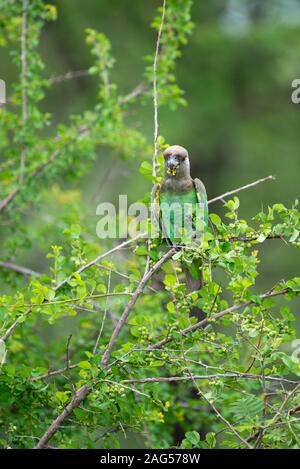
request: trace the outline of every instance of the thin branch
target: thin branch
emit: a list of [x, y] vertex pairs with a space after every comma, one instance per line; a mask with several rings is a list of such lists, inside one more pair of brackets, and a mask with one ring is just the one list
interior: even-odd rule
[[[252, 373], [231, 371], [227, 371], [223, 373], [217, 373], [206, 375], [195, 375], [193, 379], [199, 380], [206, 379], [225, 378], [243, 379], [256, 380], [261, 380], [261, 375], [256, 374]], [[163, 376], [154, 376], [156, 377], [144, 378], [134, 378], [121, 381], [124, 383], [140, 383], [165, 382], [177, 382], [189, 380], [189, 376], [179, 376], [181, 377], [171, 376], [167, 377]], [[29, 381], [33, 382], [46, 379], [63, 374], [69, 370], [77, 368], [78, 364], [69, 365], [69, 369], [66, 367], [46, 373], [45, 374], [32, 377]], [[294, 380], [276, 376], [267, 375], [265, 378], [267, 382], [268, 381], [277, 383], [298, 384], [298, 382]], [[204, 368], [218, 368], [216, 367], [208, 366]], [[147, 349], [143, 349], [143, 351], [148, 351]], [[194, 361], [188, 360], [195, 363], [198, 363]], [[110, 368], [106, 371], [110, 372]], [[114, 364], [110, 364], [111, 367]], [[137, 350], [133, 350], [136, 352]]]
[[[155, 178], [157, 175], [157, 164], [158, 146], [157, 144], [159, 128], [158, 115], [158, 104], [157, 81], [157, 68], [159, 53], [161, 37], [164, 23], [166, 4], [166, 0], [163, 0], [162, 12], [160, 25], [157, 38], [153, 66], [153, 95], [154, 125], [153, 148], [152, 171], [152, 176]], [[149, 270], [150, 266], [150, 256], [151, 244], [151, 240], [149, 237], [147, 244], [148, 253], [146, 260], [146, 265], [144, 275], [145, 276]]]
[[[105, 308], [101, 324], [100, 328], [96, 341], [93, 351], [94, 356], [97, 352], [98, 345], [102, 334], [106, 318], [107, 314], [108, 304], [108, 296], [107, 294], [106, 299]], [[107, 293], [110, 293], [111, 277], [111, 271], [108, 276]]]
[[154, 116], [154, 144], [153, 165], [152, 176], [156, 178], [157, 172], [157, 159], [158, 149], [157, 142], [159, 129], [158, 116], [158, 104], [157, 81], [157, 68], [161, 38], [164, 22], [166, 6], [166, 0], [163, 0], [162, 12], [160, 25], [157, 38], [156, 47], [153, 66], [153, 94]]
[[20, 266], [10, 262], [4, 262], [0, 261], [0, 268], [8, 269], [21, 274], [25, 276], [33, 276], [37, 278], [39, 278], [43, 275], [39, 272], [37, 272], [26, 267]]
[[[283, 401], [280, 407], [276, 413], [273, 419], [273, 422], [271, 426], [278, 424], [281, 420], [281, 413], [286, 405], [287, 403], [299, 389], [300, 387], [300, 382], [296, 383], [293, 383], [297, 385], [288, 393], [286, 397]], [[258, 430], [252, 435], [248, 438], [248, 441], [252, 441], [257, 439], [260, 436], [261, 430], [262, 429]], [[300, 411], [300, 406], [298, 405], [288, 410], [288, 416]], [[266, 427], [262, 430], [264, 430], [268, 427]]]
[[147, 89], [147, 87], [145, 83], [141, 83], [137, 85], [131, 92], [124, 96], [119, 99], [119, 104], [126, 104], [134, 99], [139, 96], [144, 94]]
[[78, 366], [77, 362], [76, 364], [70, 365], [67, 367], [62, 368], [57, 370], [52, 371], [48, 371], [48, 372], [42, 375], [37, 376], [30, 378], [30, 381], [33, 382], [41, 380], [48, 378], [61, 375], [70, 370], [78, 367]]
[[[139, 282], [139, 281], [135, 279], [131, 280], [130, 276], [116, 270], [112, 269], [109, 267], [103, 264], [95, 264], [100, 268], [106, 270], [123, 278], [130, 281], [132, 280], [134, 283], [138, 284]], [[158, 291], [153, 288], [154, 287], [148, 286], [149, 290], [150, 290], [155, 293]]]
[[[240, 303], [232, 306], [214, 315], [214, 319], [219, 319], [228, 314], [230, 314], [240, 309], [244, 308], [253, 304], [255, 304], [253, 300], [248, 300], [250, 301]], [[194, 324], [194, 325], [190, 326], [183, 330], [179, 331], [180, 335], [184, 336], [200, 328], [209, 323], [209, 318], [206, 318], [201, 321]], [[278, 291], [269, 292], [269, 291], [259, 295], [259, 298], [262, 299], [273, 297], [286, 294], [290, 291], [286, 288]], [[174, 337], [167, 337], [160, 341], [155, 344], [148, 347], [147, 350], [150, 351], [163, 347], [166, 344], [174, 340]]]
[[182, 349], [182, 353], [188, 372], [190, 380], [192, 381], [197, 391], [197, 394], [204, 400], [208, 403], [208, 404], [213, 410], [217, 416], [230, 430], [236, 437], [250, 449], [252, 449], [252, 446], [241, 436], [231, 424], [220, 412], [215, 406], [213, 401], [207, 398], [205, 394], [201, 391], [199, 386], [198, 385], [196, 377], [193, 375], [189, 368], [188, 364], [187, 364], [185, 355], [182, 342], [181, 341]]
[[[238, 372], [233, 372], [229, 371], [231, 372], [218, 373], [203, 375], [181, 376], [158, 376], [146, 378], [140, 378], [134, 379], [122, 380], [121, 383], [125, 383], [129, 384], [131, 383], [142, 384], [160, 382], [177, 382], [193, 380], [206, 380], [222, 378], [233, 378], [242, 379], [257, 380], [261, 380], [261, 375], [257, 374]], [[264, 378], [269, 381], [282, 382], [286, 382], [292, 384], [296, 384], [296, 381], [278, 377], [270, 376], [268, 375]]]
[[56, 76], [51, 76], [48, 80], [49, 85], [50, 85], [78, 78], [82, 77], [89, 76], [89, 71], [87, 70], [77, 70], [75, 71], [70, 71], [62, 75]]
[[232, 433], [234, 433], [237, 438], [249, 448], [247, 449], [253, 449], [252, 445], [248, 444], [250, 443], [242, 437], [225, 417], [221, 414], [212, 401], [207, 398], [205, 394], [201, 391], [199, 387], [197, 386], [198, 393], [202, 398], [204, 400], [209, 404], [219, 419], [230, 429]]
[[13, 201], [16, 196], [20, 191], [20, 186], [15, 189], [3, 199], [0, 202], [0, 213], [6, 209], [9, 204]]
[[129, 292], [111, 292], [113, 293], [97, 294], [89, 295], [83, 298], [81, 297], [64, 299], [64, 300], [51, 301], [47, 300], [42, 303], [32, 303], [29, 305], [24, 305], [30, 308], [47, 306], [50, 305], [65, 304], [72, 303], [94, 299], [104, 298], [116, 296], [130, 296], [133, 294]]
[[72, 336], [72, 334], [69, 334], [68, 338], [67, 336], [66, 349], [66, 368], [68, 372], [70, 368], [70, 352], [69, 347], [70, 349], [70, 343]]
[[41, 438], [38, 443], [35, 447], [35, 449], [41, 449], [47, 447], [47, 443], [57, 431], [61, 426], [67, 417], [71, 414], [74, 409], [78, 407], [91, 391], [91, 387], [88, 385], [84, 385], [76, 392], [74, 397], [70, 403], [66, 406], [59, 416], [55, 419]]
[[216, 201], [224, 199], [224, 198], [239, 192], [255, 186], [259, 184], [268, 180], [275, 180], [275, 177], [271, 175], [253, 182], [246, 185], [238, 188], [234, 190], [230, 191], [227, 192], [223, 194], [208, 201], [208, 204], [216, 202]]
[[120, 386], [131, 391], [136, 394], [146, 397], [151, 399], [150, 395], [149, 395], [138, 390], [133, 387], [127, 386], [126, 386], [124, 381], [122, 382], [117, 382], [112, 380], [106, 379], [103, 379], [99, 380], [99, 383], [103, 382]]
[[[22, 98], [22, 122], [23, 134], [25, 130], [28, 114], [27, 88], [27, 20], [28, 0], [22, 0], [22, 20], [21, 43], [21, 76]], [[20, 162], [20, 168], [19, 183], [22, 184], [24, 179], [24, 175], [26, 152], [25, 147], [23, 142], [21, 153]]]
[[[293, 390], [288, 393], [280, 408], [275, 417], [276, 418], [280, 416], [280, 413], [286, 405], [287, 403], [294, 395], [299, 389], [300, 387], [300, 383], [298, 383]], [[296, 412], [297, 411], [297, 407], [299, 407], [299, 405], [294, 408], [289, 410], [289, 415]]]
[[121, 331], [126, 323], [128, 317], [131, 311], [135, 305], [138, 299], [143, 292], [145, 287], [148, 282], [153, 276], [156, 271], [159, 270], [162, 265], [176, 253], [177, 248], [171, 248], [157, 263], [153, 265], [149, 271], [146, 271], [134, 294], [129, 302], [126, 306], [124, 311], [117, 324], [112, 334], [108, 345], [103, 355], [102, 359], [101, 364], [103, 368], [107, 368], [108, 362], [110, 358], [113, 348], [118, 338]]

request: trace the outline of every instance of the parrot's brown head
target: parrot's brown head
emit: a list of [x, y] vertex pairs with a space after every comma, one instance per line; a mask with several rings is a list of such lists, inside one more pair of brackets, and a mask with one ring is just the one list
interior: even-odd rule
[[189, 175], [190, 170], [189, 159], [188, 151], [184, 147], [177, 145], [172, 145], [165, 150], [163, 154], [164, 158], [164, 162], [165, 172], [168, 176], [174, 177], [179, 176], [185, 176]]

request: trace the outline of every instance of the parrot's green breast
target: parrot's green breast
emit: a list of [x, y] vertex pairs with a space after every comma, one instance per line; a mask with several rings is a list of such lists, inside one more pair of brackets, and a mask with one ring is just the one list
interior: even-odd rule
[[165, 201], [168, 203], [178, 202], [183, 204], [186, 203], [192, 203], [197, 204], [198, 202], [197, 196], [195, 188], [193, 188], [193, 189], [187, 192], [180, 193], [176, 192], [172, 192], [164, 191], [166, 192], [161, 192], [160, 197], [161, 202]]
[[190, 222], [190, 229], [192, 226], [192, 221], [195, 215], [198, 201], [196, 190], [193, 188], [192, 190], [182, 193], [165, 191], [160, 193], [160, 204], [162, 221], [165, 229], [167, 232], [168, 236], [172, 243], [180, 242], [182, 239], [183, 230], [184, 226], [188, 226]]

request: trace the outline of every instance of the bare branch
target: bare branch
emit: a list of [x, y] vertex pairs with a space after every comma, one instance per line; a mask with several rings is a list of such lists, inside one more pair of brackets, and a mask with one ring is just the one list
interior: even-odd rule
[[[219, 378], [247, 379], [252, 380], [261, 380], [261, 375], [252, 373], [231, 371], [227, 371], [223, 373], [218, 373], [199, 375], [195, 375], [192, 377], [196, 380], [203, 380]], [[186, 381], [190, 379], [189, 376], [168, 376], [170, 377], [162, 376], [154, 376], [156, 377], [140, 378], [134, 378], [127, 380], [121, 381], [124, 383], [137, 383], [143, 384], [155, 382], [175, 382]], [[57, 370], [51, 371], [42, 375], [35, 376], [29, 379], [32, 382], [47, 379], [56, 376], [61, 375], [68, 371], [74, 369], [78, 367], [78, 364], [69, 365], [69, 369], [66, 367]], [[298, 385], [298, 381], [281, 377], [276, 376], [266, 375], [265, 379], [268, 381], [278, 383], [284, 383]], [[142, 351], [148, 351], [150, 350], [144, 349]], [[208, 366], [207, 368], [217, 368]], [[110, 371], [110, 367], [109, 369], [106, 371]], [[133, 350], [136, 352], [137, 350]]]
[[51, 76], [48, 80], [48, 82], [50, 85], [66, 81], [73, 79], [82, 77], [89, 76], [89, 71], [87, 70], [78, 70], [74, 71], [70, 71], [62, 75], [56, 76]]
[[[22, 0], [22, 20], [21, 43], [21, 76], [22, 98], [22, 122], [23, 132], [24, 132], [27, 120], [28, 114], [27, 89], [27, 20], [28, 0]], [[20, 163], [20, 170], [19, 183], [22, 184], [24, 179], [24, 173], [26, 153], [24, 143], [23, 143], [21, 152]]]
[[[283, 401], [280, 407], [276, 413], [273, 419], [273, 424], [271, 425], [275, 425], [278, 424], [281, 420], [281, 413], [289, 400], [293, 397], [295, 393], [299, 390], [300, 386], [300, 382], [294, 382], [296, 385], [287, 395], [285, 399]], [[248, 441], [252, 441], [257, 439], [260, 436], [261, 430], [262, 429], [258, 430], [252, 435], [248, 438]], [[288, 410], [288, 414], [289, 416], [300, 411], [300, 406], [296, 404], [296, 406]]]
[[64, 374], [66, 372], [70, 371], [70, 370], [78, 367], [78, 366], [77, 362], [76, 364], [70, 365], [60, 369], [56, 370], [50, 371], [42, 375], [32, 377], [29, 381], [33, 382], [60, 375]]
[[9, 204], [13, 201], [16, 196], [20, 191], [20, 186], [15, 189], [3, 199], [0, 202], [0, 213], [6, 209]]
[[120, 104], [126, 104], [134, 99], [139, 96], [144, 94], [146, 92], [147, 88], [146, 84], [144, 83], [140, 83], [129, 93], [126, 95], [120, 98], [119, 103]]
[[271, 175], [253, 182], [246, 185], [238, 188], [234, 190], [230, 191], [227, 192], [223, 194], [208, 201], [208, 205], [209, 204], [216, 202], [216, 201], [224, 199], [224, 198], [239, 192], [255, 186], [259, 184], [268, 180], [275, 180], [275, 177]]
[[72, 334], [69, 334], [67, 338], [66, 347], [66, 364], [67, 372], [70, 368], [70, 352], [69, 347], [70, 349], [70, 343], [72, 336]]
[[172, 248], [155, 264], [151, 268], [149, 271], [146, 271], [141, 281], [131, 299], [127, 305], [122, 315], [119, 320], [117, 325], [112, 334], [111, 338], [107, 347], [103, 355], [101, 363], [104, 368], [107, 368], [108, 362], [112, 351], [121, 331], [124, 326], [131, 311], [135, 305], [138, 299], [143, 292], [145, 287], [148, 282], [153, 276], [156, 271], [169, 259], [175, 254], [177, 250], [176, 248]]
[[[158, 376], [146, 378], [134, 379], [130, 379], [121, 381], [121, 383], [128, 383], [126, 384], [134, 383], [141, 384], [159, 382], [177, 382], [193, 380], [207, 380], [221, 378], [235, 378], [240, 379], [261, 380], [261, 375], [257, 374], [238, 372], [233, 372], [229, 371], [231, 372], [208, 374], [210, 375], [203, 375], [181, 376]], [[265, 379], [269, 381], [282, 382], [286, 382], [291, 384], [295, 384], [298, 382], [296, 381], [283, 378], [266, 375]]]
[[157, 142], [159, 129], [158, 116], [158, 105], [157, 82], [157, 66], [159, 53], [160, 43], [164, 22], [166, 6], [166, 0], [163, 0], [162, 12], [160, 25], [157, 38], [156, 47], [153, 66], [153, 94], [154, 116], [154, 143], [153, 166], [153, 170], [152, 174], [155, 178], [157, 174], [157, 155], [158, 151]]
[[[238, 310], [254, 304], [250, 299], [249, 301], [240, 303], [232, 306], [214, 315], [214, 319], [219, 319], [228, 314], [230, 314]], [[209, 318], [206, 318], [201, 321], [185, 329], [180, 331], [180, 335], [184, 336], [200, 328], [201, 328], [209, 322]], [[281, 290], [269, 292], [269, 291], [258, 296], [262, 299], [286, 294], [290, 291], [287, 289], [283, 289]], [[166, 344], [174, 340], [174, 337], [166, 337], [166, 338], [155, 344], [148, 347], [147, 350], [150, 351], [163, 347]]]
[[91, 391], [91, 387], [87, 385], [84, 385], [76, 392], [74, 397], [70, 403], [66, 406], [59, 416], [55, 419], [41, 438], [38, 443], [35, 447], [35, 449], [41, 449], [45, 447], [47, 443], [57, 431], [65, 420], [72, 412], [76, 408], [77, 408], [90, 392]]
[[[105, 308], [101, 324], [100, 328], [96, 341], [93, 351], [94, 356], [97, 352], [98, 345], [103, 331], [104, 324], [106, 319], [108, 306], [108, 296], [107, 294], [106, 299]], [[111, 272], [109, 272], [107, 288], [107, 293], [110, 293], [111, 277]]]
[[0, 267], [3, 268], [19, 273], [25, 276], [33, 276], [37, 278], [40, 278], [42, 274], [39, 272], [37, 272], [26, 267], [20, 266], [10, 262], [4, 262], [0, 261]]

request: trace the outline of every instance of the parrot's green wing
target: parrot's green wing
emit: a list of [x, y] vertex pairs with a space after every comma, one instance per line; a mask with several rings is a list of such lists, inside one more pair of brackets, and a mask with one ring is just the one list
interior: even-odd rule
[[[204, 215], [204, 223], [207, 228], [208, 224], [208, 204], [206, 191], [205, 187], [203, 183], [200, 179], [196, 178], [195, 180], [194, 178], [194, 185], [196, 190], [198, 201], [199, 204], [203, 204]], [[210, 264], [205, 270], [204, 268], [202, 273], [204, 282], [213, 280], [212, 279], [211, 269]]]
[[159, 183], [155, 183], [152, 189], [151, 200], [151, 220], [152, 228], [153, 232], [152, 233], [153, 237], [159, 237], [162, 230], [161, 222], [160, 197], [161, 186]]
[[161, 186], [159, 183], [155, 183], [152, 189], [151, 200], [151, 217], [152, 223], [156, 223], [159, 227], [160, 221], [160, 194]]
[[161, 211], [160, 202], [161, 185], [157, 182], [153, 187], [152, 191], [151, 204], [151, 218], [152, 228], [154, 231], [154, 237], [158, 237], [162, 233], [164, 236], [168, 245], [173, 245], [166, 234], [166, 230], [164, 230], [164, 228]]
[[207, 196], [205, 187], [203, 183], [200, 179], [196, 178], [195, 180], [194, 178], [194, 184], [197, 196], [198, 202], [198, 203], [203, 205], [204, 215], [204, 221], [206, 226], [208, 226], [208, 209]]

